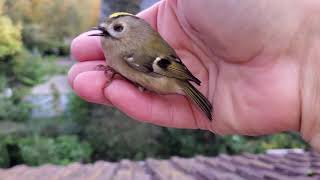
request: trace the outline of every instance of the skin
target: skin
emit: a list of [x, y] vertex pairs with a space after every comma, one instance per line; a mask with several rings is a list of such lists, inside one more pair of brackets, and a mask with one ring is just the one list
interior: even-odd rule
[[162, 96], [139, 91], [134, 85], [122, 79], [115, 79], [105, 87], [108, 79], [103, 72], [94, 70], [95, 65], [103, 64], [104, 57], [98, 37], [89, 37], [90, 32], [85, 33], [73, 40], [71, 47], [72, 56], [79, 61], [69, 71], [69, 82], [76, 93], [85, 100], [96, 103], [115, 106], [133, 118], [138, 120], [163, 126], [179, 128], [204, 129], [220, 134], [262, 135], [284, 131], [298, 131], [313, 146], [319, 150], [320, 117], [318, 112], [320, 108], [319, 90], [320, 86], [317, 69], [320, 65], [316, 60], [320, 58], [320, 26], [315, 17], [320, 17], [320, 4], [318, 0], [303, 1], [295, 0], [272, 1], [266, 0], [255, 1], [247, 0], [238, 1], [230, 0], [202, 0], [196, 1], [174, 0], [169, 0], [160, 2], [139, 15], [151, 24], [170, 44], [193, 74], [203, 82], [199, 89], [214, 104], [213, 121], [209, 122], [205, 117], [194, 105], [181, 95], [166, 95]]

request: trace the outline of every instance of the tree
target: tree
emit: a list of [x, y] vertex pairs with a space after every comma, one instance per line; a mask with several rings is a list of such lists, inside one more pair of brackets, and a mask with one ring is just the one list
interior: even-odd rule
[[23, 41], [28, 48], [32, 49], [36, 48], [43, 52], [55, 53], [59, 54], [62, 49], [69, 47], [70, 42], [73, 37], [81, 33], [81, 32], [89, 30], [89, 28], [96, 25], [98, 21], [100, 2], [99, 0], [70, 0], [66, 1], [62, 0], [5, 0], [5, 13], [12, 18], [14, 22], [20, 22], [23, 26]]
[[0, 60], [2, 60], [11, 55], [13, 55], [20, 51], [22, 46], [21, 39], [21, 26], [17, 25], [14, 25], [9, 17], [5, 16], [2, 12], [3, 8], [3, 0], [0, 0], [0, 48]]

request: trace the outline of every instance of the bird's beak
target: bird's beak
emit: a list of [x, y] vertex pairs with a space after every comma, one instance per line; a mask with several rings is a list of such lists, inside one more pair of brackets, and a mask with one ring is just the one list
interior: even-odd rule
[[90, 29], [93, 30], [98, 30], [101, 32], [98, 33], [88, 35], [90, 36], [109, 36], [110, 34], [108, 32], [104, 27], [99, 25], [98, 27], [94, 27]]
[[87, 36], [104, 36], [104, 34], [102, 33], [97, 33], [95, 34], [91, 34]]

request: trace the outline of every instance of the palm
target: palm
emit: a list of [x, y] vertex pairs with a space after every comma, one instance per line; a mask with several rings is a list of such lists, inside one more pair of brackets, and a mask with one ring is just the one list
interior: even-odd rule
[[[203, 17], [189, 17], [181, 16], [177, 19], [175, 13], [191, 14], [199, 8], [203, 9], [200, 3], [194, 3], [191, 8], [188, 3], [181, 4], [179, 0], [177, 5], [172, 3], [160, 4], [157, 12], [155, 8], [141, 14], [142, 17], [146, 18], [175, 49], [180, 57], [195, 76], [199, 78], [202, 82], [200, 89], [214, 105], [213, 122], [209, 122], [197, 108], [183, 96], [175, 95], [160, 96], [150, 93], [142, 93], [134, 85], [122, 80], [114, 80], [107, 88], [102, 91], [104, 85], [107, 80], [102, 72], [92, 71], [93, 67], [102, 62], [97, 60], [102, 59], [102, 53], [98, 47], [99, 41], [95, 39], [88, 40], [85, 35], [75, 41], [72, 49], [75, 56], [80, 60], [85, 61], [74, 66], [70, 72], [70, 80], [75, 90], [79, 95], [92, 102], [107, 104], [112, 104], [136, 119], [164, 126], [183, 128], [197, 128], [206, 129], [223, 134], [229, 133], [254, 134], [261, 134], [287, 130], [298, 130], [298, 119], [299, 113], [298, 68], [294, 57], [289, 57], [284, 53], [291, 39], [289, 35], [282, 36], [289, 29], [273, 27], [268, 30], [249, 17], [225, 18], [221, 21], [221, 16], [228, 12], [210, 9], [210, 18], [207, 23]], [[94, 48], [91, 55], [83, 54], [81, 47]], [[167, 15], [157, 18], [157, 25], [154, 17], [156, 12]], [[212, 0], [213, 6], [219, 8], [225, 3], [216, 3]], [[278, 42], [269, 41], [270, 37], [277, 37]], [[231, 12], [241, 9], [240, 5], [235, 9], [228, 7]]]

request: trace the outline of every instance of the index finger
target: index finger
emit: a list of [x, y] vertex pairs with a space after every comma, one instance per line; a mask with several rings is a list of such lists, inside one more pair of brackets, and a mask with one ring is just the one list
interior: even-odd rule
[[[87, 35], [92, 34], [96, 31], [89, 31], [80, 35], [73, 40], [71, 44], [71, 54], [76, 60], [80, 61], [84, 61], [101, 60], [105, 59], [104, 56], [101, 45], [100, 41], [100, 37], [94, 36], [89, 36]], [[138, 16], [144, 19], [155, 28], [156, 26], [156, 21], [159, 3], [156, 4], [143, 12], [142, 12], [137, 15]]]

